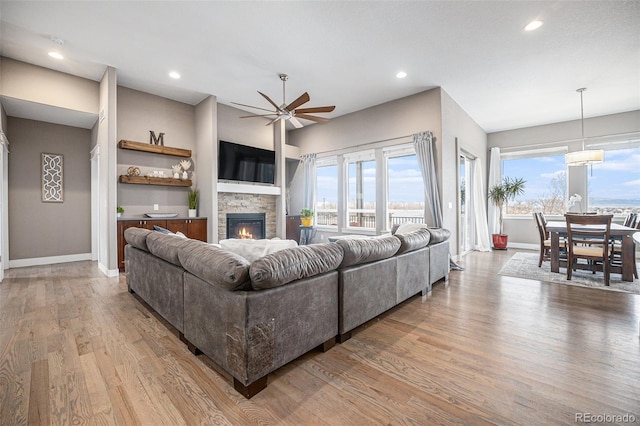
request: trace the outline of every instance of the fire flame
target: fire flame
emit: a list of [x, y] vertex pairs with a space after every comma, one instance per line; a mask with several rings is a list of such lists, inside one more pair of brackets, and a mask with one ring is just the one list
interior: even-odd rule
[[242, 228], [238, 233], [238, 237], [241, 239], [253, 239], [253, 235], [244, 227], [242, 227]]

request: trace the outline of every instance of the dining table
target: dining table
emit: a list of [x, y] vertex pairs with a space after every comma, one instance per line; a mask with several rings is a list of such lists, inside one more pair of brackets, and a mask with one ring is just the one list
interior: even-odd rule
[[[610, 271], [614, 273], [621, 273], [623, 281], [633, 282], [634, 278], [633, 271], [634, 271], [633, 264], [635, 261], [634, 238], [634, 234], [639, 232], [637, 228], [628, 227], [618, 224], [612, 223], [610, 229], [610, 239], [622, 240], [622, 259], [621, 266], [612, 266]], [[546, 229], [550, 233], [551, 245], [551, 272], [559, 272], [561, 262], [560, 255], [560, 236], [567, 236], [567, 226], [565, 221], [549, 221], [546, 225]], [[572, 230], [578, 228], [575, 225]]]

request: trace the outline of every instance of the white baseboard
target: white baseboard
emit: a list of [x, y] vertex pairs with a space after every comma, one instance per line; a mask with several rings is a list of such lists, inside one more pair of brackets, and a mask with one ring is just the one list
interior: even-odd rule
[[519, 243], [514, 243], [508, 242], [507, 247], [509, 248], [520, 249], [535, 250], [539, 250], [539, 244]]
[[107, 267], [100, 263], [98, 263], [98, 267], [101, 272], [106, 276], [109, 277], [116, 277], [120, 274], [118, 269], [108, 269]]
[[80, 261], [91, 260], [91, 253], [83, 253], [79, 254], [34, 258], [11, 260], [9, 262], [9, 268], [13, 268], [33, 266], [48, 265], [53, 264], [73, 262]]

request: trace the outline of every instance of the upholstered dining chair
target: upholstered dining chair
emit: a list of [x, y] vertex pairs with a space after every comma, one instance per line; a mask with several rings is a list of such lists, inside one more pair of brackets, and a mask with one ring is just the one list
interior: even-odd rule
[[[609, 287], [610, 277], [609, 252], [611, 220], [614, 215], [585, 215], [565, 214], [567, 229], [568, 241], [567, 246], [567, 280], [571, 280], [573, 270], [579, 267], [582, 269], [590, 269], [595, 273], [597, 264], [602, 264], [602, 270], [604, 274], [605, 285]], [[578, 259], [588, 260], [588, 264], [579, 264]]]
[[[543, 261], [550, 261], [551, 249], [551, 243], [550, 236], [546, 228], [546, 220], [542, 212], [532, 212], [533, 216], [536, 223], [539, 235], [540, 251], [538, 267], [541, 267]], [[563, 253], [566, 245], [564, 240], [560, 240], [560, 248]]]

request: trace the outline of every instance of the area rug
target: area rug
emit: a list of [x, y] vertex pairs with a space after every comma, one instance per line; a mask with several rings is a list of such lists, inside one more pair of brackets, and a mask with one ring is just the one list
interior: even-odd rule
[[508, 276], [564, 284], [618, 291], [640, 294], [640, 280], [636, 279], [632, 282], [622, 281], [620, 274], [610, 274], [610, 287], [604, 286], [604, 279], [602, 273], [593, 274], [589, 271], [579, 270], [573, 272], [572, 281], [566, 280], [566, 275], [565, 268], [561, 268], [559, 273], [550, 272], [550, 262], [545, 261], [539, 269], [538, 265], [539, 253], [534, 253], [518, 252], [511, 257], [498, 274]]

